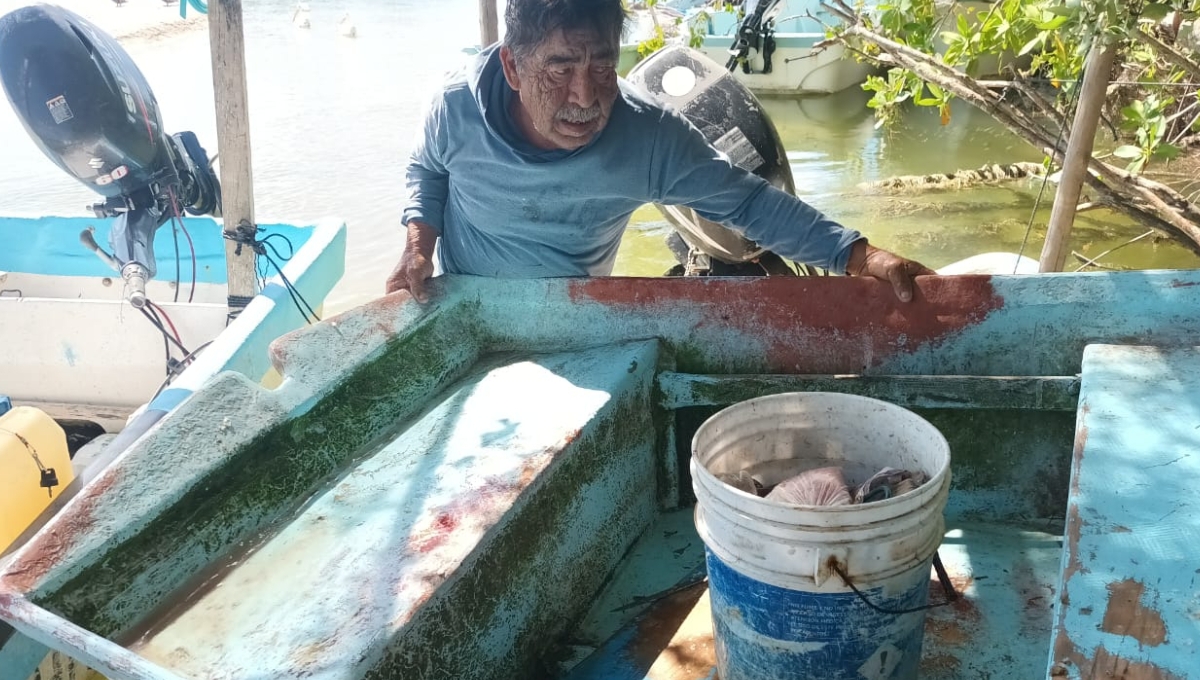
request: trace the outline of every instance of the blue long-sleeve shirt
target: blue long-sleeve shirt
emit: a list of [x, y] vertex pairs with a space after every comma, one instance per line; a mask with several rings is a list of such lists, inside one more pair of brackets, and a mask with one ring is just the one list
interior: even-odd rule
[[771, 186], [766, 180], [733, 166], [682, 116], [658, 106], [623, 80], [607, 126], [590, 144], [575, 150], [541, 150], [524, 140], [507, 112], [515, 93], [504, 79], [496, 47], [481, 53], [468, 73], [452, 79], [432, 104], [422, 135], [412, 153], [407, 173], [408, 199], [402, 222], [421, 221], [439, 232], [436, 258], [441, 272], [502, 277], [555, 277], [611, 274], [623, 232], [633, 212], [645, 203], [689, 206], [708, 219], [730, 227], [784, 257], [843, 274], [852, 245], [861, 235], [836, 223], [802, 201]]

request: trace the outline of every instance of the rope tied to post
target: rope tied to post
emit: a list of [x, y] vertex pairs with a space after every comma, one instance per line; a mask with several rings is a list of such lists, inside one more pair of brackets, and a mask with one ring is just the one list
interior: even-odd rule
[[[266, 281], [272, 269], [282, 282], [297, 309], [308, 325], [320, 321], [318, 314], [284, 273], [280, 262], [288, 262], [295, 255], [295, 248], [287, 237], [279, 233], [271, 233], [259, 239], [258, 234], [266, 230], [243, 220], [232, 231], [224, 230], [223, 237], [236, 243], [235, 255], [241, 256], [243, 246], [247, 247], [264, 261], [256, 263], [256, 273], [258, 274], [260, 290], [266, 288]], [[287, 246], [287, 255], [282, 255], [274, 241], [280, 241]], [[242, 309], [248, 303], [248, 299], [238, 297], [236, 302], [241, 302]], [[231, 296], [230, 300], [231, 310], [237, 296]], [[231, 312], [231, 316], [235, 316], [237, 312]]]

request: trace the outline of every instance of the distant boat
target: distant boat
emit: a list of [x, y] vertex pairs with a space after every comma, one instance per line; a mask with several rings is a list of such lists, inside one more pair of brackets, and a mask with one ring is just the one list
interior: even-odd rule
[[838, 92], [862, 83], [878, 67], [855, 60], [841, 43], [826, 44], [825, 28], [821, 23], [834, 24], [837, 20], [824, 11], [819, 0], [762, 0], [758, 3], [746, 2], [750, 7], [742, 18], [734, 11], [706, 8], [692, 11], [684, 23], [691, 23], [701, 12], [704, 37], [700, 50], [719, 63], [726, 64], [740, 51], [740, 58], [732, 67], [739, 79], [757, 94], [822, 94]]

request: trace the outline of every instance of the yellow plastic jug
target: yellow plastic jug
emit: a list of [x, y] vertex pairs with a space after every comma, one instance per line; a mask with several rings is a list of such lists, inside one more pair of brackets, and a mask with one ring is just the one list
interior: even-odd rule
[[51, 652], [28, 680], [105, 680], [102, 676], [59, 652]]
[[[64, 430], [42, 410], [26, 406], [17, 406], [0, 417], [0, 553], [8, 548], [73, 480], [74, 476]], [[42, 485], [51, 481], [56, 482], [51, 486]]]

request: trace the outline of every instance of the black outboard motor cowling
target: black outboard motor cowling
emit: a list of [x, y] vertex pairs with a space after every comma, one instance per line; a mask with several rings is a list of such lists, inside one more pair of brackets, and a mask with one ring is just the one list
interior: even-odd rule
[[9, 100], [30, 135], [49, 158], [81, 182], [106, 198], [128, 195], [152, 183], [154, 174], [171, 171], [158, 104], [142, 74], [121, 46], [88, 21], [61, 8], [43, 5], [21, 8], [0, 19], [0, 77]]
[[206, 154], [193, 133], [165, 134], [157, 101], [142, 73], [119, 43], [84, 18], [56, 6], [36, 5], [20, 8], [0, 18], [0, 83], [23, 126], [49, 159], [106, 200], [91, 207], [98, 216], [117, 217], [109, 236], [114, 255], [127, 279], [132, 264], [135, 276], [154, 277], [155, 261], [152, 247], [154, 231], [179, 210], [195, 215], [219, 213], [219, 186]]
[[[728, 70], [697, 51], [681, 45], [671, 45], [656, 52], [633, 68], [627, 78], [661, 105], [679, 112], [701, 131], [708, 142], [727, 155], [734, 165], [763, 177], [774, 186], [788, 193], [795, 194], [794, 180], [783, 144], [773, 123], [755, 96]], [[659, 206], [660, 210], [681, 236], [693, 261], [697, 253], [719, 262], [732, 265], [767, 259], [780, 266], [767, 273], [790, 273], [777, 256], [732, 229], [705, 219], [686, 206]], [[677, 243], [669, 245], [685, 266]]]

